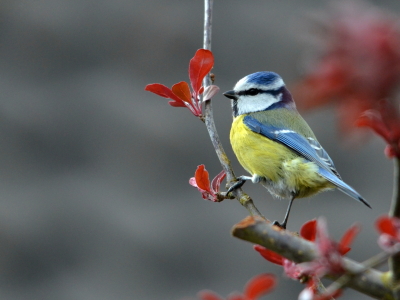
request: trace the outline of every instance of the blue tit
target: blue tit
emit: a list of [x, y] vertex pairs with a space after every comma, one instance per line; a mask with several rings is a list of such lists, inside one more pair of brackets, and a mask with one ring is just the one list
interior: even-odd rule
[[331, 159], [327, 153], [318, 142], [310, 127], [298, 112], [294, 101], [282, 78], [274, 72], [258, 72], [246, 76], [237, 82], [233, 90], [225, 92], [225, 96], [231, 99], [234, 118], [230, 133], [230, 142], [239, 162], [251, 176], [240, 176], [237, 181], [227, 190], [229, 192], [243, 185], [246, 180], [250, 180], [254, 183], [261, 183], [273, 195], [280, 198], [289, 198], [290, 202], [283, 223], [273, 222], [285, 229], [286, 227], [291, 207], [294, 199], [311, 196], [319, 192], [335, 188], [370, 207], [360, 194], [342, 180]]

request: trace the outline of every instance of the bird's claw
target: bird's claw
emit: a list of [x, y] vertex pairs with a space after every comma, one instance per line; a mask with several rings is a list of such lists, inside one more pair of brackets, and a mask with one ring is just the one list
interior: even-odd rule
[[286, 224], [282, 223], [283, 224], [280, 223], [276, 220], [272, 222], [272, 225], [277, 226], [283, 229], [286, 229]]
[[241, 176], [240, 175], [237, 179], [237, 181], [231, 186], [229, 188], [226, 193], [227, 194], [243, 186], [243, 185], [246, 181], [246, 179], [245, 179]]

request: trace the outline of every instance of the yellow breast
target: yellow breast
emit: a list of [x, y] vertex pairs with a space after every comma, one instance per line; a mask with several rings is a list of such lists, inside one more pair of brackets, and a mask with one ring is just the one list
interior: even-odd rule
[[267, 179], [266, 186], [272, 194], [282, 197], [287, 197], [292, 193], [297, 194], [297, 197], [306, 197], [325, 189], [334, 187], [328, 181], [317, 173], [318, 167], [314, 163], [306, 161], [296, 153], [287, 147], [250, 130], [243, 122], [244, 114], [234, 119], [230, 133], [230, 139], [233, 150], [244, 169], [253, 175], [256, 174]]
[[288, 148], [261, 135], [250, 130], [243, 122], [244, 114], [235, 118], [232, 125], [230, 133], [230, 139], [233, 150], [242, 166], [251, 174], [256, 174], [270, 179], [276, 182], [283, 175], [281, 166], [285, 160], [295, 158], [296, 154]]

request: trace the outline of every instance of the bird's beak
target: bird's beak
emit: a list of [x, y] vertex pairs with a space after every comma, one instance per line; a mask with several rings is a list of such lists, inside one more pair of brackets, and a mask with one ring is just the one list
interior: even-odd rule
[[238, 100], [239, 97], [238, 96], [235, 92], [236, 91], [233, 90], [225, 92], [224, 91], [223, 95], [230, 99], [234, 100]]

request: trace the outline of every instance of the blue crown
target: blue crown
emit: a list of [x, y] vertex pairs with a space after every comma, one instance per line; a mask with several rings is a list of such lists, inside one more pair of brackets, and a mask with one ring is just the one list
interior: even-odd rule
[[247, 82], [252, 83], [264, 85], [268, 85], [272, 83], [277, 79], [281, 77], [277, 74], [273, 72], [261, 71], [262, 72], [258, 72], [248, 75], [247, 78]]

